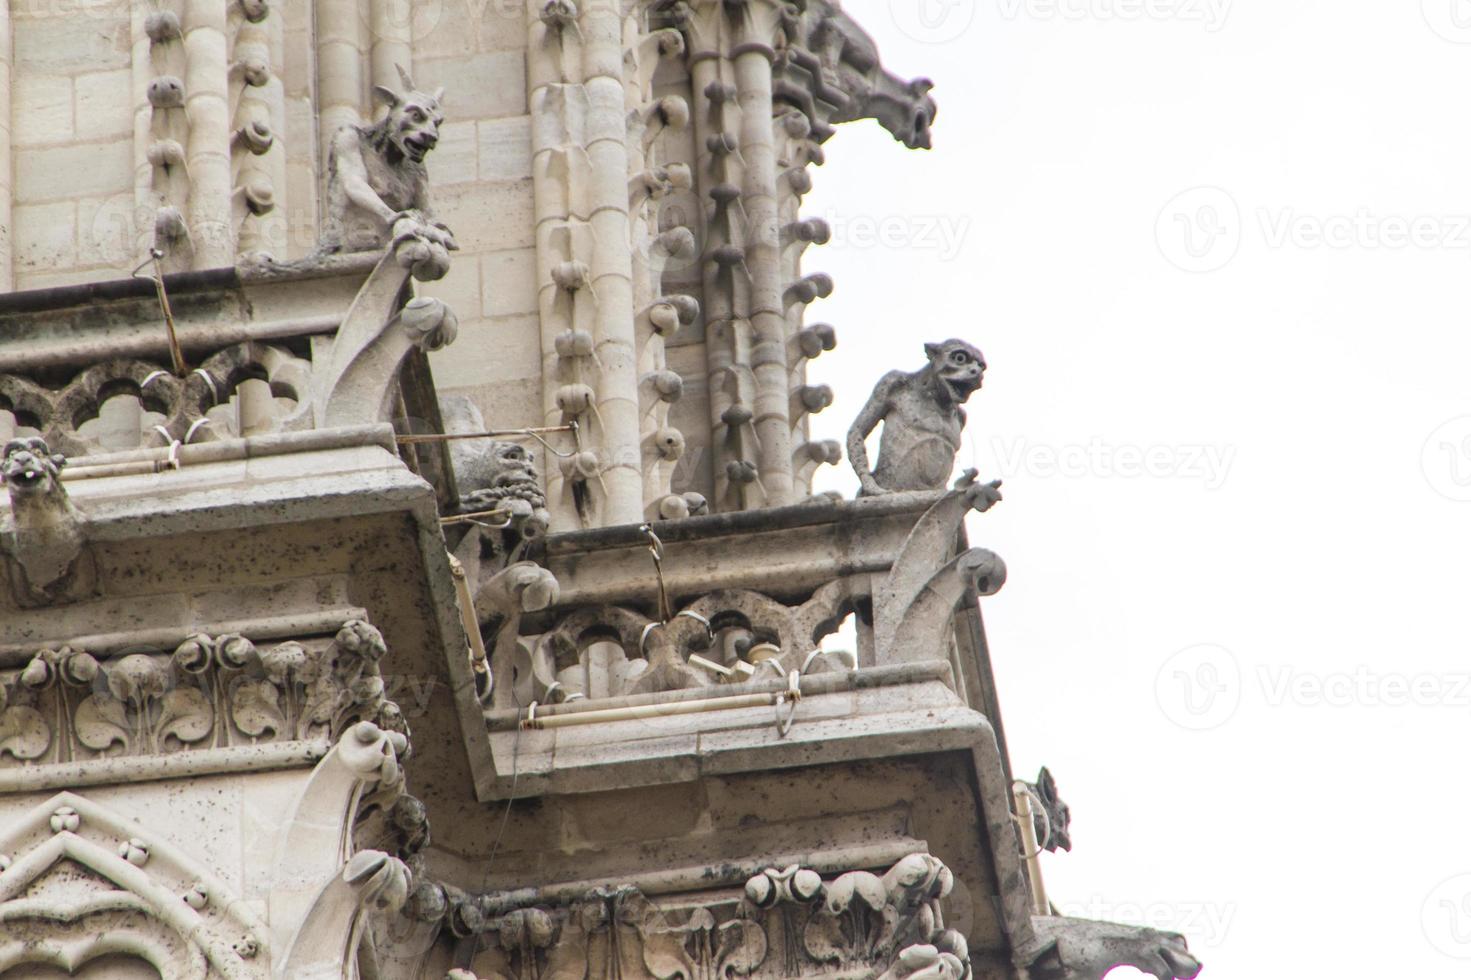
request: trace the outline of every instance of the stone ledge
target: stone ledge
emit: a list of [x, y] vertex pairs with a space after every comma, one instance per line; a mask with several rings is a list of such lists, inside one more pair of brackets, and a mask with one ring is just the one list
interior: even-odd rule
[[[948, 662], [905, 665], [914, 676], [881, 687], [856, 683], [867, 671], [807, 678], [788, 733], [780, 733], [774, 706], [741, 707], [696, 714], [630, 719], [548, 730], [494, 731], [488, 737], [497, 775], [480, 774], [477, 787], [482, 799], [578, 793], [692, 781], [711, 775], [786, 768], [972, 748], [977, 731], [989, 727], [984, 717], [964, 706], [950, 687]], [[809, 684], [823, 679], [822, 692], [806, 693]], [[719, 697], [723, 689], [710, 689], [704, 696]], [[589, 709], [602, 708], [611, 702], [600, 702]]]

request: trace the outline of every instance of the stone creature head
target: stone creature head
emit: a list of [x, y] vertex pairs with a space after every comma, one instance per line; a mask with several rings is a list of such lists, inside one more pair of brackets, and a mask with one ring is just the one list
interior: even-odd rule
[[1059, 796], [1055, 779], [1045, 766], [1040, 772], [1037, 782], [1027, 786], [1040, 803], [1043, 812], [1034, 814], [1034, 824], [1039, 842], [1044, 849], [1054, 852], [1071, 850], [1070, 823], [1070, 808]]
[[442, 86], [432, 93], [426, 93], [418, 89], [409, 75], [401, 66], [396, 66], [403, 86], [403, 92], [384, 86], [374, 86], [374, 93], [388, 105], [388, 114], [379, 125], [380, 134], [395, 151], [415, 163], [422, 163], [429, 152], [436, 147], [439, 137], [439, 128], [444, 122], [441, 101], [444, 91]]
[[67, 461], [62, 454], [52, 454], [44, 440], [37, 438], [14, 439], [6, 445], [0, 465], [0, 481], [9, 487], [12, 496], [39, 496], [59, 486], [59, 472]]
[[972, 393], [982, 387], [984, 372], [987, 366], [984, 356], [977, 348], [963, 340], [953, 339], [937, 344], [925, 344], [925, 352], [929, 360], [929, 368], [935, 393], [940, 403], [958, 405], [966, 402]]
[[488, 468], [491, 489], [516, 488], [528, 488], [539, 489], [540, 484], [533, 454], [522, 445], [510, 442], [495, 441], [489, 453]]

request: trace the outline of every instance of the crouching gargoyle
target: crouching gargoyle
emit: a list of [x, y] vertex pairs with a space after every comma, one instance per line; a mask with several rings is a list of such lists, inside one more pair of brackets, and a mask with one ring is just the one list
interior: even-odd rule
[[400, 92], [380, 85], [373, 91], [389, 108], [384, 118], [372, 127], [346, 126], [333, 139], [329, 161], [328, 210], [320, 251], [326, 253], [377, 250], [406, 235], [413, 235], [442, 250], [451, 251], [458, 247], [449, 228], [433, 219], [425, 159], [436, 146], [444, 119], [440, 104], [443, 88], [429, 94], [418, 89], [402, 67], [397, 67], [405, 91]]
[[[934, 490], [943, 489], [953, 467], [967, 417], [962, 405], [982, 386], [986, 363], [980, 351], [963, 340], [953, 339], [937, 344], [925, 344], [928, 365], [913, 373], [892, 371], [881, 379], [848, 433], [848, 456], [860, 480], [862, 496], [901, 491]], [[881, 421], [883, 426], [877, 466], [871, 470], [864, 441]], [[983, 487], [987, 499], [977, 502], [976, 509], [984, 511], [1000, 499], [999, 482]], [[961, 483], [969, 486], [976, 473], [968, 470]]]
[[71, 501], [59, 475], [66, 461], [62, 454], [52, 454], [42, 438], [28, 438], [9, 441], [0, 460], [0, 479], [9, 495], [9, 520], [0, 519], [0, 543], [9, 560], [7, 564], [16, 603], [25, 608], [75, 598], [86, 562], [84, 544], [84, 515]]

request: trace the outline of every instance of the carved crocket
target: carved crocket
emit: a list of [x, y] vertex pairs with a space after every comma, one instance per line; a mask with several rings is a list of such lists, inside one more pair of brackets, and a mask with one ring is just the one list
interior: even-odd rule
[[436, 147], [444, 118], [440, 104], [443, 88], [429, 94], [419, 90], [402, 67], [398, 68], [404, 92], [377, 85], [373, 91], [389, 108], [384, 118], [372, 127], [348, 126], [340, 130], [333, 139], [329, 161], [328, 210], [320, 251], [327, 252], [378, 250], [407, 229], [448, 250], [457, 248], [449, 229], [433, 220], [425, 158]]
[[10, 570], [15, 599], [24, 607], [61, 600], [73, 582], [84, 544], [83, 516], [70, 499], [59, 477], [66, 460], [61, 454], [52, 454], [43, 439], [28, 438], [9, 441], [0, 460], [0, 480], [9, 492], [10, 522], [0, 523], [0, 530], [11, 532], [3, 537], [4, 549], [14, 561]]
[[[962, 406], [982, 385], [986, 362], [980, 351], [964, 340], [952, 339], [939, 344], [925, 344], [928, 365], [915, 373], [891, 372], [882, 378], [848, 432], [848, 456], [860, 480], [864, 496], [896, 491], [941, 489], [945, 486], [954, 464], [967, 416]], [[880, 422], [884, 422], [877, 466], [870, 470], [864, 441]]]

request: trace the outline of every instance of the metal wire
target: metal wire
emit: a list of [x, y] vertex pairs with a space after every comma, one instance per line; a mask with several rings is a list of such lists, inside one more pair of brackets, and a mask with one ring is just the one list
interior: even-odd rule
[[[156, 248], [152, 248], [147, 259], [132, 270], [132, 277], [150, 279], [154, 284], [167, 331], [171, 360], [175, 375], [182, 377], [190, 372], [178, 339], [176, 326], [163, 275], [161, 261], [166, 253]], [[150, 276], [140, 276], [139, 273], [150, 263], [154, 265], [155, 273]]]
[[577, 426], [574, 422], [567, 425], [559, 426], [502, 430], [494, 430], [472, 433], [428, 434], [411, 434], [395, 436], [396, 442], [401, 445], [444, 442], [485, 438], [507, 438], [528, 437], [539, 443], [551, 453], [560, 458], [570, 458], [576, 453], [560, 451], [542, 437], [541, 433], [571, 432], [577, 434]]
[[640, 525], [640, 530], [649, 540], [648, 546], [657, 579], [659, 616], [661, 624], [668, 624], [673, 617], [662, 570], [663, 550], [662, 542], [649, 524]]

